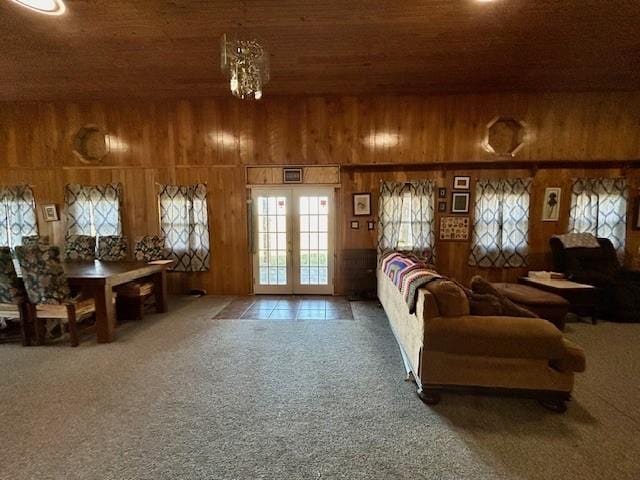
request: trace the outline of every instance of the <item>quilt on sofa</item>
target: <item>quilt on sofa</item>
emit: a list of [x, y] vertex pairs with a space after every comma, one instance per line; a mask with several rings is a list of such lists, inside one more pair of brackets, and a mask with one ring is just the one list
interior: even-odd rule
[[414, 256], [396, 252], [392, 252], [384, 255], [381, 260], [381, 270], [393, 283], [403, 296], [403, 299], [407, 305], [411, 314], [415, 313], [416, 306], [419, 288], [424, 286], [433, 281], [443, 278], [428, 264]]

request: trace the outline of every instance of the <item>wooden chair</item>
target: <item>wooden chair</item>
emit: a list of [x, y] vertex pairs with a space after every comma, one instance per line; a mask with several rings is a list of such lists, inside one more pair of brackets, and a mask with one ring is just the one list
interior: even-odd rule
[[[118, 318], [127, 317], [132, 319], [139, 320], [143, 318], [144, 313], [145, 301], [153, 296], [154, 290], [154, 284], [150, 281], [134, 281], [116, 288], [117, 296], [118, 294], [117, 307]], [[150, 261], [165, 259], [169, 256], [169, 250], [164, 247], [164, 238], [159, 236], [145, 236], [136, 242], [134, 249], [134, 258], [138, 261], [150, 262]]]
[[95, 314], [95, 303], [93, 298], [73, 298], [60, 260], [60, 249], [55, 246], [36, 245], [31, 247], [18, 246], [15, 250], [21, 267], [24, 284], [29, 300], [30, 315], [35, 324], [36, 339], [39, 344], [44, 343], [44, 326], [41, 319], [59, 319], [63, 325], [67, 323], [72, 346], [77, 346], [80, 340], [79, 335], [78, 322]]
[[97, 259], [101, 261], [110, 262], [117, 262], [126, 260], [128, 256], [128, 241], [126, 237], [122, 236], [102, 236], [98, 238]]
[[9, 247], [0, 247], [0, 318], [20, 321], [22, 342], [25, 347], [31, 345], [31, 336], [32, 328], [29, 316], [29, 311], [27, 307], [27, 296], [22, 282], [18, 277], [13, 262], [11, 252]]
[[71, 235], [65, 239], [65, 249], [64, 253], [65, 261], [78, 262], [93, 262], [96, 257], [96, 238], [91, 236], [83, 235]]

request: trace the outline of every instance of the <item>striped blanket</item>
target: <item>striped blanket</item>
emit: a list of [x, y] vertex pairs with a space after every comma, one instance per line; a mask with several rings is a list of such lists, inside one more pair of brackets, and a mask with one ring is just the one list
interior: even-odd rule
[[405, 302], [408, 306], [410, 314], [415, 312], [419, 288], [435, 280], [443, 278], [431, 266], [414, 256], [395, 252], [392, 252], [385, 255], [381, 258], [381, 271], [391, 280], [401, 293]]

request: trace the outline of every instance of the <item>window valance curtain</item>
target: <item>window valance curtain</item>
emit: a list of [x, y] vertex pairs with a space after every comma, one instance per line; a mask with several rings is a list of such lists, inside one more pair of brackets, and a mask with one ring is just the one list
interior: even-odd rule
[[424, 257], [431, 262], [435, 262], [434, 202], [434, 184], [429, 179], [402, 183], [383, 181], [380, 186], [379, 209], [379, 232], [378, 247], [379, 251], [398, 250], [409, 250]]
[[627, 206], [629, 195], [629, 191], [626, 179], [622, 178], [576, 178], [572, 180], [569, 232], [576, 233], [590, 233], [597, 237], [607, 238], [611, 241], [619, 256], [623, 255], [625, 246]]
[[16, 186], [0, 186], [0, 246], [5, 246], [14, 247], [22, 244], [22, 236], [38, 235], [38, 231], [35, 201], [32, 189], [27, 185], [18, 185]]
[[515, 178], [494, 180], [486, 179], [481, 179], [476, 182], [475, 207], [473, 231], [469, 265], [485, 267], [522, 267], [527, 265], [528, 247], [530, 193], [532, 180], [528, 178], [524, 179]]
[[122, 215], [121, 211], [122, 199], [122, 183], [102, 185], [86, 185], [70, 184], [65, 187], [66, 237], [73, 235], [106, 236], [117, 236], [122, 234]]
[[210, 267], [210, 247], [207, 200], [207, 188], [205, 184], [197, 184], [193, 185], [161, 185], [159, 196], [161, 224], [161, 232], [165, 239], [165, 243], [171, 252], [170, 257], [176, 261], [173, 270], [186, 272], [207, 271]]

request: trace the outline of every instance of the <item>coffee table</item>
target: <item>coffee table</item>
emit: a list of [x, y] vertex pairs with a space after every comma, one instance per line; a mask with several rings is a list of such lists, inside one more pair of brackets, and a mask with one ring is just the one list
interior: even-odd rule
[[597, 322], [596, 316], [600, 301], [600, 289], [591, 285], [583, 284], [563, 279], [550, 279], [526, 277], [520, 277], [517, 282], [529, 286], [551, 293], [558, 295], [565, 299], [569, 302], [569, 311], [581, 317], [590, 317], [593, 324]]

